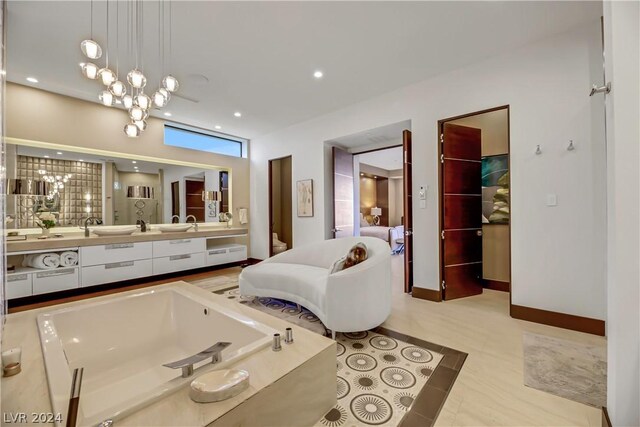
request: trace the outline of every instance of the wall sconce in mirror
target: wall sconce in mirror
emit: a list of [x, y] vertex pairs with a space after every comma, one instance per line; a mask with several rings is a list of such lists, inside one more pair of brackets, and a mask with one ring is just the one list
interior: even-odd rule
[[535, 153], [537, 155], [541, 155], [542, 153], [542, 151], [540, 145], [537, 145], [537, 147]]
[[221, 199], [221, 193], [218, 191], [202, 191], [202, 201], [206, 203], [207, 207], [207, 216], [211, 218], [216, 218], [218, 215], [218, 208], [217, 210], [218, 203]]
[[567, 151], [571, 151], [575, 150], [575, 146], [574, 145], [573, 140], [570, 140], [570, 142], [567, 148]]
[[127, 198], [137, 199], [134, 205], [136, 209], [137, 223], [141, 225], [141, 231], [146, 231], [144, 220], [143, 222], [144, 210], [146, 204], [143, 199], [154, 199], [154, 188], [149, 186], [135, 185], [131, 186], [127, 186]]

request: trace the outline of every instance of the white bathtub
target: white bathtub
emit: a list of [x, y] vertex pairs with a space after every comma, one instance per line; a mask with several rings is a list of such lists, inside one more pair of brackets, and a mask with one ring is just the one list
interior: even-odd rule
[[[182, 288], [170, 286], [92, 303], [86, 303], [41, 314], [37, 319], [53, 411], [66, 416], [73, 368], [84, 367], [84, 375], [80, 398], [79, 425], [94, 425], [107, 419], [116, 419], [132, 412], [191, 382], [195, 377], [210, 370], [223, 368], [270, 344], [272, 335], [277, 331]], [[195, 365], [195, 374], [188, 378], [181, 378], [181, 370], [168, 368], [161, 365], [196, 354], [221, 340], [233, 343], [222, 352], [222, 362], [213, 365], [206, 360]]]

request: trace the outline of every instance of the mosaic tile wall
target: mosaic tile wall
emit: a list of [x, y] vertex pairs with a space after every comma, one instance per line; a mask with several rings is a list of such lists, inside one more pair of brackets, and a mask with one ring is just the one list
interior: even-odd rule
[[[64, 188], [60, 190], [60, 206], [58, 219], [60, 226], [77, 225], [79, 220], [88, 216], [102, 218], [102, 164], [98, 163], [83, 162], [25, 156], [18, 155], [17, 160], [17, 178], [28, 179], [42, 179], [39, 170], [45, 170], [48, 175], [62, 175], [71, 174], [69, 181], [64, 184]], [[29, 207], [23, 206], [18, 208], [22, 219], [21, 227], [35, 227], [35, 219]], [[90, 196], [90, 200], [85, 199], [88, 192]]]

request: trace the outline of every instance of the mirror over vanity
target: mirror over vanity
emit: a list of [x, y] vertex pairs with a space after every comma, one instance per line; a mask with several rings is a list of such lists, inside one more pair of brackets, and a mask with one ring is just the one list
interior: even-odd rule
[[120, 226], [142, 224], [157, 224], [195, 222], [202, 223], [216, 223], [231, 219], [225, 214], [232, 212], [229, 188], [230, 171], [219, 168], [207, 168], [200, 165], [182, 165], [143, 160], [134, 160], [115, 153], [108, 155], [58, 149], [54, 146], [46, 148], [8, 143], [6, 147], [7, 189], [7, 217], [5, 221], [9, 231], [19, 231], [40, 230], [44, 218], [54, 222], [54, 227], [84, 227], [87, 217], [93, 225]]

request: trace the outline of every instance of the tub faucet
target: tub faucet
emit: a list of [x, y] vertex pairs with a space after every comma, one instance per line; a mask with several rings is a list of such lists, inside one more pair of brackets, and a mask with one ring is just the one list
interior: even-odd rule
[[90, 231], [88, 227], [89, 223], [92, 223], [97, 219], [93, 217], [87, 217], [84, 223], [84, 235], [85, 237], [89, 237], [90, 235]]
[[140, 230], [141, 232], [145, 232], [148, 231], [148, 226], [146, 222], [142, 219], [139, 219], [136, 221], [139, 226], [140, 224]]
[[162, 365], [172, 369], [182, 369], [182, 378], [187, 378], [194, 374], [194, 370], [193, 365], [210, 357], [212, 365], [222, 361], [222, 356], [221, 352], [232, 344], [229, 342], [217, 342], [216, 344], [192, 356], [173, 362]]
[[174, 221], [172, 220], [177, 219], [177, 223], [181, 222], [180, 221], [180, 219], [179, 215], [173, 215], [171, 218], [171, 223], [174, 223]]
[[77, 423], [77, 414], [79, 406], [81, 387], [83, 376], [83, 368], [75, 368], [73, 372], [71, 393], [70, 395], [66, 420], [66, 427], [75, 427]]
[[198, 226], [196, 217], [193, 215], [188, 215], [186, 219], [186, 223], [189, 223], [189, 218], [193, 218], [194, 223], [194, 227], [195, 231], [198, 231]]

